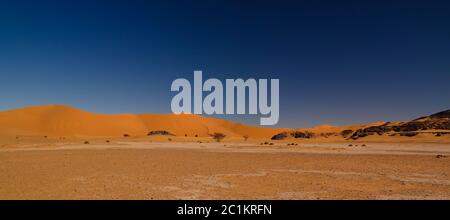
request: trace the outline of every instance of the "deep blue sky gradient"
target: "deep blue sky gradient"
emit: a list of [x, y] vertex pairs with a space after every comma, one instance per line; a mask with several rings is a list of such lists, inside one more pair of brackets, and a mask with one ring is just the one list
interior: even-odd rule
[[[245, 1], [19, 1], [0, 1], [0, 111], [25, 106], [59, 103], [101, 113], [169, 113], [171, 97], [176, 93], [170, 92], [170, 84], [175, 78], [184, 77], [192, 80], [194, 70], [204, 70], [204, 78], [280, 78], [280, 127], [305, 127], [320, 124], [347, 124], [410, 119], [450, 108], [450, 3], [443, 1]], [[227, 119], [257, 124], [258, 117], [246, 117], [220, 116]]]

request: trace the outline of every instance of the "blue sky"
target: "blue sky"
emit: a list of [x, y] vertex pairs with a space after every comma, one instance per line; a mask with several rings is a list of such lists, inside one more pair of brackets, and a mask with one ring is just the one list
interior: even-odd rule
[[[216, 1], [20, 1], [0, 1], [0, 111], [29, 105], [64, 104], [99, 113], [170, 113], [170, 99], [176, 94], [170, 91], [170, 84], [174, 79], [182, 77], [193, 80], [193, 70], [203, 70], [205, 78], [280, 78], [280, 121], [277, 127], [305, 127], [321, 124], [347, 124], [410, 119], [450, 108], [450, 4], [445, 1]], [[258, 125], [259, 117], [218, 116], [222, 118]]]

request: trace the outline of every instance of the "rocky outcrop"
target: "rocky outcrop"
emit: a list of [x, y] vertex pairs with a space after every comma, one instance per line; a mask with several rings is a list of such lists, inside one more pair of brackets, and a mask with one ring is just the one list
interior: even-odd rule
[[282, 132], [275, 135], [270, 139], [275, 140], [282, 140], [288, 137], [299, 138], [306, 138], [308, 139], [314, 137], [314, 133], [307, 131], [294, 131], [292, 132]]
[[356, 132], [352, 134], [351, 139], [356, 139], [364, 137], [375, 134], [382, 135], [386, 133], [391, 133], [390, 136], [393, 136], [392, 131], [401, 135], [399, 136], [404, 136], [411, 137], [417, 135], [417, 131], [432, 130], [450, 130], [450, 110], [440, 112], [429, 116], [421, 117], [411, 121], [407, 122], [394, 124], [395, 123], [386, 123], [380, 126], [373, 126], [357, 130]]
[[418, 130], [450, 130], [450, 119], [445, 118], [435, 119], [437, 118], [432, 119], [428, 118], [430, 119], [421, 119], [424, 121], [414, 121], [408, 122], [398, 126], [393, 126], [393, 130], [397, 132], [420, 131]]
[[372, 126], [367, 128], [359, 129], [353, 133], [351, 137], [352, 139], [356, 139], [367, 136], [376, 134], [381, 135], [382, 135], [393, 130], [393, 128], [389, 126], [383, 125], [379, 126]]
[[353, 134], [353, 130], [349, 129], [345, 129], [347, 130], [342, 130], [344, 131], [340, 132], [340, 134], [343, 138], [347, 138], [351, 135]]
[[347, 139], [357, 139], [373, 135], [381, 135], [396, 136], [396, 135], [408, 137], [412, 137], [418, 135], [420, 131], [425, 131], [439, 137], [440, 136], [450, 133], [440, 130], [450, 130], [450, 110], [446, 110], [429, 116], [421, 117], [411, 121], [398, 123], [399, 122], [387, 122], [381, 125], [362, 128], [355, 131], [348, 129], [342, 131], [338, 133], [334, 132], [322, 133], [315, 133], [308, 131], [302, 131], [282, 132], [277, 134], [272, 137], [272, 140], [282, 140], [289, 137], [298, 138], [303, 138], [307, 139], [315, 137], [321, 137], [340, 136]]
[[446, 111], [439, 112], [431, 115], [429, 117], [433, 119], [441, 119], [443, 118], [450, 119], [450, 110], [446, 110]]
[[314, 137], [314, 133], [307, 131], [302, 132], [298, 131], [294, 131], [296, 132], [292, 132], [291, 135], [292, 136], [295, 138], [310, 138]]
[[338, 136], [338, 134], [334, 132], [326, 132], [324, 133], [314, 134], [314, 136], [322, 137], [327, 138], [333, 136]]
[[288, 137], [289, 136], [287, 132], [283, 132], [278, 134], [277, 134], [272, 137], [271, 139], [274, 140], [282, 140]]

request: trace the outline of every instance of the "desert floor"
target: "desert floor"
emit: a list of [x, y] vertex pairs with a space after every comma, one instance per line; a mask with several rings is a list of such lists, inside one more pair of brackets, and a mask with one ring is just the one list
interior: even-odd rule
[[89, 140], [89, 144], [76, 140], [50, 140], [40, 141], [22, 139], [5, 141], [0, 146], [0, 199], [450, 199], [450, 143], [363, 143], [353, 143], [350, 147], [348, 142], [322, 143], [307, 142], [288, 147], [286, 142], [276, 142], [272, 145], [262, 145], [257, 141], [226, 142], [218, 143], [209, 142], [181, 141], [111, 140], [108, 144], [103, 140]]

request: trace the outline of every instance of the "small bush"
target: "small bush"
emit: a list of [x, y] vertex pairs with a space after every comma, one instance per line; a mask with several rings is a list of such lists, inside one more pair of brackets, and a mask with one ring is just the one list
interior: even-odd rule
[[84, 141], [84, 144], [90, 144], [90, 142], [88, 141]]
[[131, 135], [127, 134], [123, 134], [123, 137], [129, 137]]
[[226, 137], [226, 135], [222, 133], [215, 133], [211, 135], [214, 140], [216, 140], [216, 142], [219, 142]]

